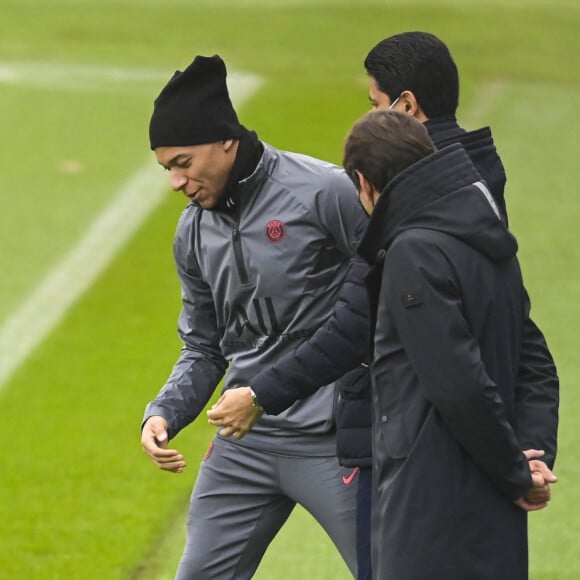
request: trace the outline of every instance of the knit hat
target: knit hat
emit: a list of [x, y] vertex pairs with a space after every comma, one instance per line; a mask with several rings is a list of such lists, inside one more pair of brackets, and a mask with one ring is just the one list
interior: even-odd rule
[[239, 137], [243, 129], [239, 122], [229, 96], [226, 81], [226, 71], [225, 62], [217, 55], [210, 57], [198, 56], [183, 72], [177, 70], [154, 102], [154, 108], [149, 127], [150, 142], [152, 150], [160, 146], [186, 146], [216, 142], [226, 139]]

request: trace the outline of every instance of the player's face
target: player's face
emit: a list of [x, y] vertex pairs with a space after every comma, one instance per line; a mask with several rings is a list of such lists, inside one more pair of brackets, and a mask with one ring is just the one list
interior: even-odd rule
[[210, 209], [216, 206], [221, 198], [236, 155], [238, 142], [230, 139], [213, 143], [189, 146], [159, 147], [154, 150], [157, 160], [170, 174], [171, 187], [176, 191], [181, 191], [189, 199], [205, 209]]
[[373, 110], [389, 109], [395, 103], [391, 101], [390, 97], [386, 92], [381, 91], [376, 80], [371, 76], [369, 76], [369, 98]]

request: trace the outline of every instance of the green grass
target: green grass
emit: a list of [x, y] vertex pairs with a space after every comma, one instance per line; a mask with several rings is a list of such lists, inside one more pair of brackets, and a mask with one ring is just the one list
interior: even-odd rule
[[[0, 6], [0, 80], [4, 63], [85, 65], [149, 69], [157, 75], [151, 82], [115, 84], [94, 81], [82, 87], [61, 80], [55, 87], [0, 83], [0, 130], [4, 144], [0, 161], [0, 325], [71, 246], [149, 156], [146, 126], [153, 98], [173, 69], [186, 65], [196, 53], [221, 53], [231, 67], [263, 76], [263, 89], [240, 110], [241, 121], [275, 145], [339, 161], [345, 131], [368, 107], [362, 61], [370, 47], [385, 36], [404, 30], [427, 29], [445, 38], [456, 57], [462, 77], [461, 116], [468, 127], [491, 123], [508, 172], [508, 207], [536, 320], [545, 332], [557, 361], [562, 383], [560, 450], [556, 471], [560, 477], [550, 509], [530, 516], [531, 580], [571, 580], [580, 576], [577, 539], [580, 535], [579, 467], [574, 455], [580, 444], [576, 418], [580, 410], [576, 336], [580, 321], [577, 228], [579, 221], [576, 115], [580, 105], [577, 31], [580, 24], [580, 7], [574, 2], [377, 2], [186, 1], [4, 0]], [[212, 434], [203, 418], [175, 440], [190, 463], [185, 473], [177, 476], [156, 471], [139, 447], [139, 425], [144, 406], [163, 383], [180, 347], [174, 331], [180, 296], [171, 256], [171, 239], [183, 202], [177, 193], [168, 198], [0, 392], [0, 436], [4, 444], [0, 492], [0, 579], [111, 579], [158, 580], [172, 577], [183, 544], [183, 514], [198, 465]], [[269, 550], [256, 578], [349, 578], [347, 571], [326, 537], [304, 512], [297, 510]]]

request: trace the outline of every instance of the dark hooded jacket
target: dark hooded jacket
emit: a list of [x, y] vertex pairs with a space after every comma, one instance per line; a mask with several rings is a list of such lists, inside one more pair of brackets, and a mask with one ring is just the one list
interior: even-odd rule
[[516, 434], [516, 387], [527, 301], [516, 256], [517, 242], [500, 218], [497, 207], [463, 148], [456, 144], [441, 150], [416, 163], [393, 179], [379, 198], [358, 251], [373, 266], [367, 280], [373, 336], [370, 367], [375, 418], [373, 425], [373, 469], [376, 495], [373, 499], [373, 569], [377, 578], [448, 580], [522, 580], [527, 578], [527, 514], [513, 503], [531, 487], [530, 471]]
[[[369, 315], [367, 294], [363, 282], [369, 267], [360, 257], [354, 257], [332, 316], [316, 333], [296, 349], [254, 377], [251, 383], [261, 404], [268, 413], [277, 414], [290, 406], [295, 400], [305, 398], [322, 386], [337, 380], [336, 424], [337, 428], [337, 454], [342, 466], [371, 466], [371, 421], [370, 380], [365, 364], [368, 358]], [[554, 363], [543, 336], [529, 316], [526, 320], [518, 385], [518, 431], [522, 449], [545, 449], [545, 462], [552, 467], [555, 458], [558, 417], [559, 384]], [[488, 126], [468, 133], [457, 124], [455, 117], [441, 117], [426, 121], [425, 125], [436, 147], [441, 148], [451, 143], [461, 143], [487, 185], [507, 225], [504, 195], [506, 175]]]

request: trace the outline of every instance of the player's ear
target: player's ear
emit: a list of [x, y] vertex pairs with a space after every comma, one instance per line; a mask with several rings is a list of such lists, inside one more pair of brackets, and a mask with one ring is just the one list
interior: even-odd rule
[[232, 148], [235, 141], [234, 139], [225, 139], [227, 140], [223, 140], [223, 144], [224, 150], [226, 153], [229, 152]]

